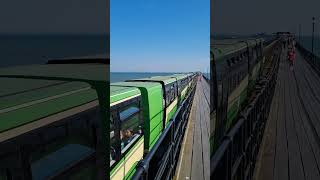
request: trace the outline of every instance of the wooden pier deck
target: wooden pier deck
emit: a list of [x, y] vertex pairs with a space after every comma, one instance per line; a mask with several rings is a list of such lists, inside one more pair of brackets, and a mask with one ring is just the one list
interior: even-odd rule
[[185, 135], [182, 143], [180, 155], [176, 170], [176, 179], [179, 180], [181, 179], [208, 180], [210, 179], [210, 174], [209, 169], [210, 169], [209, 146], [208, 141], [209, 143], [210, 121], [209, 117], [210, 111], [209, 105], [210, 99], [210, 90], [208, 82], [203, 78], [199, 82], [198, 80], [192, 107], [190, 116]]
[[278, 80], [272, 104], [263, 139], [257, 161], [254, 176], [254, 180], [319, 180], [320, 178], [320, 98], [320, 77], [310, 65], [303, 58], [298, 51], [297, 56], [293, 71], [290, 70], [289, 65], [286, 59], [285, 52], [282, 56], [279, 69]]

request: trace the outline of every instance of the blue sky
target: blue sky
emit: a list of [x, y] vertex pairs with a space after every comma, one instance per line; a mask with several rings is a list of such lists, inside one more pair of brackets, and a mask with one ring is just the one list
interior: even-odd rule
[[208, 71], [209, 67], [210, 23], [210, 0], [110, 0], [110, 50], [111, 72], [171, 72]]

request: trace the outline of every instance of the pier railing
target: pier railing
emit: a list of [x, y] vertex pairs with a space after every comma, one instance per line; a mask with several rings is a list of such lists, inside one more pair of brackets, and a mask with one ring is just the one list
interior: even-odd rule
[[172, 179], [174, 175], [175, 171], [176, 164], [178, 160], [179, 155], [180, 147], [185, 131], [189, 117], [193, 100], [196, 88], [195, 85], [190, 92], [185, 100], [184, 100], [174, 116], [169, 122], [168, 126], [162, 133], [162, 134], [157, 142], [154, 146], [152, 150], [148, 153], [144, 159], [139, 162], [136, 168], [136, 171], [132, 178], [134, 180], [139, 180], [141, 179], [146, 180], [150, 179], [154, 180], [161, 179]]
[[270, 71], [263, 76], [258, 82], [255, 88], [255, 96], [251, 102], [241, 113], [236, 123], [225, 137], [221, 144], [213, 156], [210, 161], [210, 169], [211, 179], [218, 180], [248, 180], [252, 179], [256, 159], [262, 139], [264, 130], [268, 116], [274, 92], [277, 79], [277, 74], [279, 67], [279, 63], [281, 51], [279, 47], [275, 53], [271, 62], [271, 66]]
[[303, 56], [316, 72], [320, 75], [320, 57], [314, 54], [310, 51], [304, 47], [299, 43], [297, 43], [296, 46], [299, 51], [300, 51]]
[[202, 75], [203, 77], [207, 82], [208, 83], [210, 83], [210, 81], [208, 77], [204, 75]]

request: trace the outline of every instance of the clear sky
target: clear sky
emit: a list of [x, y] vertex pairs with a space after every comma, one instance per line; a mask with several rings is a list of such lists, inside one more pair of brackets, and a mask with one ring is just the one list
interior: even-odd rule
[[110, 0], [110, 54], [111, 72], [178, 72], [201, 71], [206, 72], [209, 68], [210, 21], [210, 0]]
[[219, 34], [225, 33], [244, 34], [248, 34], [262, 32], [273, 33], [271, 32], [284, 31], [299, 32], [299, 24], [301, 24], [302, 35], [310, 35], [312, 27], [311, 20], [312, 16], [317, 17], [316, 31], [320, 31], [320, 13], [319, 9], [320, 5], [320, 0], [213, 0], [212, 19], [212, 32]]

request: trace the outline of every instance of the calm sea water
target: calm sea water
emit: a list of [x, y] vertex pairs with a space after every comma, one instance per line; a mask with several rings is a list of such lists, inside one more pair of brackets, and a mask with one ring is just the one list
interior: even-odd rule
[[[312, 37], [302, 37], [301, 40], [301, 44], [306, 48], [311, 51], [312, 47], [311, 49], [312, 45]], [[314, 53], [319, 56], [320, 56], [320, 37], [315, 37], [314, 40]]]
[[12, 35], [8, 36], [0, 35], [0, 67], [13, 66], [17, 65], [38, 64], [44, 64], [50, 59], [68, 57], [73, 57], [103, 54], [107, 54], [106, 50], [107, 50], [109, 45], [106, 40], [108, 36], [92, 35], [55, 35], [27, 36], [23, 35], [15, 36]]
[[157, 76], [165, 76], [174, 74], [176, 73], [160, 73], [142, 72], [111, 72], [110, 75], [110, 81], [111, 83], [115, 82], [119, 82], [131, 79], [148, 78], [146, 77]]
[[[111, 83], [115, 82], [119, 82], [131, 79], [145, 78], [153, 76], [165, 76], [174, 74], [176, 73], [161, 73], [143, 72], [111, 72], [110, 75], [110, 81]], [[203, 74], [208, 77], [210, 76], [208, 74]]]

